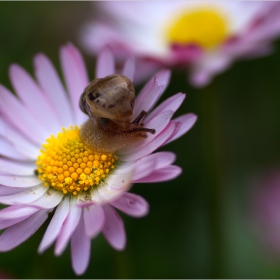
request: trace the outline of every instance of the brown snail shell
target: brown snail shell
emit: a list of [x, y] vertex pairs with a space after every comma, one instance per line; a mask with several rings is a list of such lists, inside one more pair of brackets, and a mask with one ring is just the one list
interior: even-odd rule
[[155, 129], [150, 129], [144, 128], [141, 122], [147, 113], [143, 110], [136, 119], [131, 123], [131, 119], [135, 102], [135, 92], [133, 84], [126, 76], [119, 74], [115, 74], [99, 79], [93, 80], [85, 89], [81, 96], [79, 105], [81, 110], [91, 118], [86, 123], [82, 125], [80, 132], [80, 136], [87, 146], [91, 147], [93, 149], [106, 152], [113, 152], [147, 137], [146, 132], [155, 133]]

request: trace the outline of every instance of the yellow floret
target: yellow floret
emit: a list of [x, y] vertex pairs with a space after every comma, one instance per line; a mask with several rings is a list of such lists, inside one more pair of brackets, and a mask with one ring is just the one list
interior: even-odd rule
[[63, 128], [55, 138], [52, 134], [41, 147], [40, 154], [36, 162], [38, 168], [35, 172], [43, 182], [45, 186], [59, 190], [65, 194], [71, 194], [76, 195], [81, 192], [85, 191], [98, 185], [101, 179], [105, 178], [105, 174], [109, 173], [111, 169], [109, 166], [118, 158], [111, 154], [106, 154], [91, 150], [82, 142], [79, 136], [79, 131], [78, 127], [70, 127], [70, 129]]

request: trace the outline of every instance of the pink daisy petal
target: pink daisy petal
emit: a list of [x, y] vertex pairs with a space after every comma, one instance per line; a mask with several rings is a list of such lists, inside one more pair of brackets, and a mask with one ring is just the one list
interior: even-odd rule
[[14, 204], [24, 204], [32, 202], [44, 195], [48, 189], [42, 185], [41, 185], [37, 187], [30, 188], [21, 192], [12, 195], [2, 196], [0, 198], [0, 203], [13, 205]]
[[155, 160], [155, 169], [160, 169], [174, 163], [176, 159], [176, 155], [174, 153], [170, 152], [159, 152], [154, 154], [153, 154], [149, 156]]
[[177, 93], [164, 101], [158, 106], [146, 117], [145, 122], [147, 122], [149, 121], [156, 116], [165, 111], [171, 110], [175, 112], [176, 112], [179, 107], [180, 107], [186, 96], [185, 94], [181, 93]]
[[143, 148], [138, 150], [133, 153], [125, 155], [124, 156], [120, 155], [120, 159], [121, 158], [126, 161], [132, 161], [137, 160], [149, 154], [150, 154], [159, 147], [172, 135], [175, 128], [175, 124], [174, 122], [170, 122], [166, 128], [151, 142], [148, 144]]
[[96, 71], [96, 78], [103, 78], [110, 75], [115, 74], [115, 67], [114, 58], [112, 53], [108, 47], [105, 47], [99, 54], [97, 58]]
[[138, 179], [140, 180], [135, 181], [135, 183], [147, 183], [158, 182], [162, 182], [166, 181], [171, 180], [177, 177], [182, 173], [182, 169], [181, 168], [177, 166], [172, 165], [158, 170], [156, 170], [148, 176], [144, 178]]
[[0, 196], [7, 196], [16, 194], [22, 192], [22, 188], [14, 187], [0, 186]]
[[176, 154], [169, 152], [157, 152], [159, 153], [152, 154], [142, 158], [138, 161], [137, 162], [135, 166], [136, 166], [134, 173], [133, 180], [131, 181], [135, 182], [138, 181], [142, 178], [144, 178], [151, 174], [155, 170], [163, 168], [168, 166], [174, 162], [176, 158]]
[[71, 252], [72, 266], [76, 274], [79, 275], [83, 274], [88, 266], [90, 258], [91, 241], [90, 237], [87, 236], [85, 232], [85, 228], [83, 216], [80, 220], [80, 221], [71, 238]]
[[0, 138], [0, 155], [3, 156], [13, 159], [20, 160], [25, 160], [26, 158], [20, 154], [18, 152], [12, 144], [8, 141], [2, 138]]
[[87, 118], [85, 114], [79, 109], [79, 100], [80, 96], [86, 87], [89, 83], [85, 66], [83, 59], [79, 51], [71, 44], [67, 44], [67, 45], [61, 48], [60, 56], [63, 73], [68, 92], [69, 92], [72, 104], [73, 110], [77, 124], [83, 123]]
[[190, 130], [195, 123], [197, 119], [197, 117], [195, 114], [189, 113], [190, 114], [183, 115], [173, 120], [181, 123], [181, 126], [178, 132], [171, 138], [173, 139], [168, 140], [167, 144], [168, 143], [171, 142], [177, 139], [187, 132], [189, 130]]
[[61, 255], [63, 251], [64, 251], [71, 236], [74, 231], [78, 225], [80, 220], [82, 209], [78, 207], [76, 207], [77, 200], [73, 196], [71, 200], [70, 199], [70, 204], [69, 213], [66, 219], [63, 224], [63, 226], [60, 232], [55, 245], [55, 255], [57, 256]]
[[0, 219], [11, 219], [24, 218], [28, 217], [33, 214], [37, 212], [38, 210], [37, 208], [33, 207], [18, 205], [14, 205], [7, 207], [4, 209], [0, 210]]
[[98, 187], [91, 190], [91, 199], [93, 202], [103, 204], [115, 199], [120, 196], [123, 192], [129, 189], [131, 185], [131, 181], [133, 174], [134, 170], [134, 166], [132, 164], [126, 171], [125, 173], [120, 174], [116, 174], [112, 173], [107, 177], [105, 182], [101, 182], [98, 186]]
[[0, 117], [0, 134], [1, 136], [5, 136], [6, 131], [7, 127], [7, 125], [2, 118], [1, 114]]
[[20, 132], [13, 128], [12, 129], [12, 125], [5, 122], [3, 121], [5, 120], [0, 119], [0, 126], [1, 130], [0, 131], [0, 135], [7, 139], [10, 143], [11, 142], [19, 154], [23, 155], [25, 158], [29, 159], [34, 160], [37, 158], [39, 145], [37, 147], [36, 145], [32, 143], [22, 135], [21, 136]]
[[114, 201], [110, 202], [111, 205], [120, 210], [128, 215], [135, 217], [141, 217], [146, 216], [149, 210], [149, 205], [145, 199], [140, 196], [130, 193], [124, 193], [121, 197]]
[[135, 104], [132, 119], [133, 121], [142, 111], [143, 110], [148, 112], [155, 103], [159, 97], [163, 89], [163, 85], [158, 84], [156, 79], [154, 79], [152, 83], [150, 83], [142, 93], [137, 96]]
[[154, 169], [155, 165], [155, 161], [147, 156], [141, 159], [135, 164], [135, 168], [133, 177], [132, 182], [133, 182], [139, 179], [140, 178], [148, 176]]
[[182, 123], [181, 122], [173, 121], [172, 119], [171, 123], [172, 121], [175, 125], [175, 128], [173, 132], [169, 137], [162, 145], [163, 146], [169, 142], [169, 140], [171, 140], [179, 131], [181, 127]]
[[48, 58], [43, 54], [38, 54], [34, 59], [35, 72], [37, 80], [38, 80], [41, 87], [51, 102], [56, 114], [59, 118], [60, 122], [59, 121], [60, 126], [68, 127], [74, 123], [72, 114], [71, 109], [71, 105], [64, 88], [54, 67]]
[[34, 174], [34, 169], [35, 171], [36, 167], [34, 163], [18, 162], [2, 158], [0, 158], [0, 170], [9, 174], [21, 175], [26, 176], [24, 175], [29, 176]]
[[69, 213], [69, 197], [65, 197], [62, 201], [58, 206], [47, 229], [41, 242], [38, 251], [39, 253], [43, 253], [46, 249], [52, 245], [52, 244], [56, 239], [60, 232], [67, 217]]
[[[20, 218], [8, 219], [0, 219], [0, 230], [2, 230], [14, 225], [15, 225], [25, 220], [26, 219], [28, 218], [26, 217], [18, 217]], [[38, 208], [37, 211], [39, 211]]]
[[22, 68], [18, 65], [14, 64], [10, 66], [9, 71], [11, 82], [16, 92], [26, 107], [35, 117], [50, 134], [54, 131], [56, 131], [60, 128], [58, 124], [58, 119], [53, 109], [50, 104], [50, 101], [43, 94], [41, 90], [28, 73]]
[[114, 170], [113, 174], [115, 175], [119, 175], [124, 174], [128, 172], [130, 172], [134, 169], [135, 163], [131, 162], [119, 162], [119, 164], [118, 168], [114, 169]]
[[150, 83], [151, 83], [156, 79], [159, 85], [163, 85], [163, 89], [162, 93], [163, 93], [165, 89], [168, 85], [170, 80], [171, 75], [171, 71], [167, 69], [163, 69], [154, 74], [153, 76], [145, 85], [142, 90], [139, 94], [140, 96], [142, 93]]
[[85, 232], [87, 235], [88, 236], [92, 238], [96, 236], [102, 229], [105, 221], [105, 216], [103, 208], [101, 205], [95, 204], [97, 205], [92, 205], [88, 207], [84, 208], [84, 218], [85, 228]]
[[11, 187], [16, 187], [23, 188], [36, 186], [42, 183], [42, 181], [38, 178], [34, 176], [22, 176], [4, 175], [0, 175], [0, 184]]
[[122, 73], [124, 75], [130, 79], [132, 83], [134, 81], [135, 67], [135, 61], [134, 57], [129, 57], [125, 62], [124, 67]]
[[35, 201], [29, 203], [29, 205], [36, 206], [42, 209], [50, 209], [56, 207], [62, 200], [64, 196], [64, 194], [60, 191], [55, 190], [50, 188], [45, 194]]
[[0, 239], [0, 251], [4, 252], [12, 249], [16, 247], [33, 235], [35, 233], [48, 217], [48, 211], [46, 210], [41, 210], [36, 213], [23, 221], [8, 228], [1, 234]]
[[124, 226], [123, 221], [119, 215], [113, 208], [113, 207], [109, 205], [105, 205], [103, 206], [105, 214], [106, 217], [104, 226], [102, 231], [105, 237], [108, 242], [114, 249], [118, 250], [122, 250], [125, 248], [126, 242], [126, 235]]
[[[4, 87], [5, 86], [0, 85], [0, 93], [1, 99], [0, 106], [0, 110], [3, 114], [4, 119], [8, 119], [12, 124], [15, 127], [30, 140], [41, 145], [44, 141], [49, 135], [49, 132], [44, 128], [42, 124], [33, 117], [30, 113], [13, 94]], [[13, 112], [17, 112], [16, 114]], [[23, 116], [25, 117], [18, 117]]]

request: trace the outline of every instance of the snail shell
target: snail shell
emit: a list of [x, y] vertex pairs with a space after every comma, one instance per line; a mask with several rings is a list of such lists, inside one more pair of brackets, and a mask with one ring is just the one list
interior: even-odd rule
[[113, 120], [117, 122], [121, 122], [128, 123], [130, 122], [135, 102], [135, 92], [134, 87], [132, 83], [126, 76], [118, 74], [114, 74], [101, 79], [97, 79], [93, 80], [85, 90], [80, 99], [80, 106], [81, 110], [90, 116], [94, 116]]
[[126, 76], [118, 74], [114, 74], [101, 79], [95, 79], [86, 87], [80, 98], [80, 102], [79, 103], [80, 109], [90, 117], [88, 121], [82, 125], [80, 132], [80, 136], [87, 146], [95, 150], [107, 152], [114, 152], [140, 140], [147, 137], [146, 132], [155, 133], [155, 129], [144, 128], [141, 122], [147, 113], [143, 110], [138, 117], [132, 122], [131, 121], [135, 100], [135, 92], [133, 84]]

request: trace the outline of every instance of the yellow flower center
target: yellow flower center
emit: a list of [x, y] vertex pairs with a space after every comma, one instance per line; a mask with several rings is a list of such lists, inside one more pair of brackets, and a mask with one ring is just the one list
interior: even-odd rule
[[226, 20], [222, 14], [217, 10], [212, 9], [208, 8], [202, 8], [194, 10], [183, 12], [174, 19], [167, 29], [167, 37], [168, 41], [172, 43], [176, 43], [181, 45], [192, 44], [197, 44], [203, 47], [208, 48], [216, 46], [224, 40], [228, 33], [228, 25]]
[[97, 186], [115, 166], [114, 165], [118, 157], [111, 153], [106, 153], [90, 150], [82, 141], [79, 135], [79, 127], [71, 127], [68, 129], [62, 128], [62, 132], [59, 132], [56, 137], [53, 135], [47, 139], [45, 144], [43, 144], [36, 163], [38, 168], [34, 171], [43, 182], [45, 186], [49, 186], [61, 191], [65, 194], [71, 194], [76, 195], [81, 192]]

